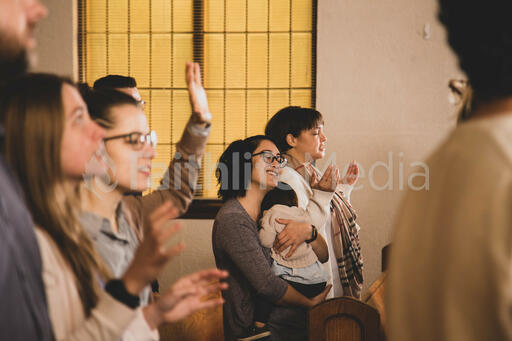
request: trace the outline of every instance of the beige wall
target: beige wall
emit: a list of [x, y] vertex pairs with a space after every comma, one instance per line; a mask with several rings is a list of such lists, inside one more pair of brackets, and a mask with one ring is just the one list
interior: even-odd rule
[[[320, 0], [318, 16], [318, 60], [317, 107], [325, 115], [329, 154], [336, 152], [337, 164], [342, 167], [351, 159], [357, 159], [366, 172], [359, 182], [361, 188], [353, 193], [352, 202], [358, 213], [361, 227], [361, 241], [365, 262], [366, 286], [380, 275], [380, 249], [391, 240], [393, 219], [403, 193], [399, 187], [400, 163], [403, 167], [405, 189], [411, 168], [409, 163], [421, 160], [432, 150], [454, 125], [454, 107], [448, 103], [448, 79], [460, 76], [454, 58], [445, 41], [445, 33], [436, 18], [436, 0]], [[73, 25], [73, 3], [66, 0], [46, 0], [51, 13], [40, 30], [41, 60], [39, 69], [68, 75], [75, 72], [76, 66], [72, 29]], [[179, 236], [187, 245], [187, 249], [170, 263], [160, 279], [164, 288], [180, 276], [214, 264], [210, 241], [212, 221], [188, 220]], [[388, 163], [389, 153], [393, 153], [394, 190], [375, 190], [367, 177], [370, 167], [379, 161]], [[376, 185], [383, 185], [389, 176], [383, 166], [376, 168], [374, 178]], [[425, 26], [430, 33], [425, 37]]]

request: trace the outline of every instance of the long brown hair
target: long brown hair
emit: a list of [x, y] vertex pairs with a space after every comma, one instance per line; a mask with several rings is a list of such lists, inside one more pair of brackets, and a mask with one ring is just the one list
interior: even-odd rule
[[77, 199], [76, 193], [65, 193], [65, 198], [57, 196], [62, 196], [64, 177], [61, 166], [61, 148], [65, 119], [62, 96], [63, 84], [73, 85], [71, 81], [54, 75], [44, 74], [30, 74], [10, 83], [0, 91], [0, 121], [4, 126], [6, 133], [4, 144], [4, 150], [7, 160], [18, 175], [24, 191], [27, 205], [31, 212], [36, 225], [47, 232], [55, 242], [63, 256], [69, 264], [75, 276], [75, 280], [86, 316], [90, 315], [91, 309], [97, 304], [98, 298], [97, 292], [99, 276], [106, 280], [109, 276], [105, 266], [96, 252], [92, 242], [87, 233], [80, 225], [76, 217]]

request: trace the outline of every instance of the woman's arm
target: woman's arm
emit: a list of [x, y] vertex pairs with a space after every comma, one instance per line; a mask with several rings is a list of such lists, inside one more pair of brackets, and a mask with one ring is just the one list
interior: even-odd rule
[[288, 283], [272, 273], [268, 259], [264, 255], [263, 250], [259, 242], [257, 232], [254, 227], [249, 225], [245, 218], [241, 215], [233, 214], [222, 221], [216, 220], [216, 234], [215, 239], [232, 261], [245, 277], [258, 294], [264, 296], [273, 302], [280, 302], [285, 305], [310, 307], [313, 301], [294, 290]]
[[326, 242], [320, 233], [318, 233], [317, 236], [316, 240], [312, 242], [309, 244], [312, 248], [321, 263], [325, 263], [329, 260], [329, 256], [328, 247]]
[[201, 159], [204, 153], [210, 129], [211, 116], [205, 91], [201, 83], [200, 69], [198, 63], [187, 63], [186, 70], [186, 77], [192, 114], [176, 147], [176, 152], [165, 174], [157, 191], [145, 196], [126, 196], [123, 201], [130, 213], [135, 226], [139, 229], [136, 233], [141, 236], [140, 226], [142, 226], [144, 216], [151, 212], [165, 201], [171, 201], [178, 210], [180, 216], [184, 214], [192, 201], [200, 169]]

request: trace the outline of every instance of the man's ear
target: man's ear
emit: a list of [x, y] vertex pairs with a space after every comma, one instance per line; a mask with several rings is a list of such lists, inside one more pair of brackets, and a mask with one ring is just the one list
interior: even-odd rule
[[296, 146], [296, 139], [293, 135], [289, 133], [288, 135], [287, 133], [286, 140], [287, 144], [292, 147], [292, 148]]

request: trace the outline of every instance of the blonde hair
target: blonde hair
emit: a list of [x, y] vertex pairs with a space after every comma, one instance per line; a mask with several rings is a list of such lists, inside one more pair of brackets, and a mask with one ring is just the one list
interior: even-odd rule
[[24, 191], [27, 205], [32, 214], [35, 224], [49, 234], [72, 269], [85, 314], [89, 316], [92, 309], [98, 302], [98, 281], [101, 277], [105, 280], [110, 276], [103, 262], [96, 252], [89, 236], [77, 221], [77, 192], [64, 189], [64, 178], [61, 166], [61, 147], [65, 121], [62, 97], [63, 84], [73, 85], [71, 81], [54, 75], [44, 74], [30, 74], [10, 83], [0, 93], [0, 117], [6, 131], [4, 150], [6, 158], [19, 177]]

